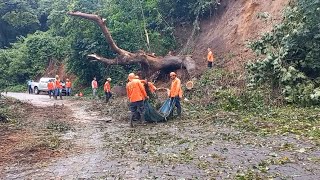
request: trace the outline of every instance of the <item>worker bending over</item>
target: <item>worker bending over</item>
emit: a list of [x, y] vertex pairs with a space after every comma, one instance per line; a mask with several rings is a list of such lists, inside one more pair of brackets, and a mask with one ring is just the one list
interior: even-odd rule
[[139, 76], [135, 76], [136, 79], [139, 79], [141, 83], [143, 84], [147, 94], [149, 97], [151, 96], [155, 96], [154, 95], [157, 89], [155, 85], [151, 82], [150, 82], [146, 79], [142, 80], [138, 78], [140, 77]]

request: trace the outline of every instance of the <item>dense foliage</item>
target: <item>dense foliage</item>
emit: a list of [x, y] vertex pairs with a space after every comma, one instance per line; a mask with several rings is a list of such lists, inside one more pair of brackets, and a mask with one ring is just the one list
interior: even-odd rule
[[37, 30], [46, 30], [47, 28], [46, 21], [46, 17], [41, 9], [41, 4], [36, 0], [27, 0], [29, 1], [21, 0], [0, 0], [0, 48], [11, 45], [9, 43], [16, 41], [16, 38], [20, 36], [25, 36], [29, 33], [33, 33]]
[[263, 84], [268, 84], [272, 88], [273, 92], [279, 92], [279, 95], [284, 96], [285, 101], [291, 103], [296, 103], [304, 105], [319, 104], [320, 100], [320, 18], [320, 0], [296, 0], [286, 11], [284, 15], [284, 21], [273, 29], [272, 32], [265, 34], [260, 40], [250, 43], [250, 46], [259, 56], [265, 58], [248, 64], [248, 69], [251, 87]]
[[[174, 35], [174, 26], [180, 23], [192, 23], [196, 18], [205, 16], [212, 13], [217, 4], [217, 0], [180, 0], [176, 1], [160, 0], [75, 0], [67, 1], [59, 0], [55, 1], [47, 0], [30, 1], [16, 0], [2, 0], [0, 4], [0, 47], [9, 46], [17, 37], [24, 36], [18, 39], [15, 43], [11, 44], [9, 49], [2, 49], [0, 52], [0, 63], [4, 65], [0, 67], [0, 72], [5, 75], [0, 78], [0, 89], [4, 87], [8, 80], [10, 84], [25, 83], [25, 79], [32, 79], [36, 76], [40, 76], [50, 61], [65, 63], [69, 73], [77, 76], [77, 84], [88, 86], [93, 76], [97, 77], [101, 84], [107, 76], [111, 76], [117, 83], [124, 81], [127, 72], [140, 67], [136, 66], [116, 66], [108, 67], [98, 62], [89, 62], [86, 55], [92, 53], [97, 53], [112, 58], [115, 56], [108, 46], [98, 26], [88, 21], [65, 15], [69, 11], [80, 11], [88, 13], [94, 13], [106, 18], [108, 27], [116, 43], [122, 48], [131, 51], [136, 51], [142, 49], [147, 52], [154, 52], [159, 55], [163, 55], [177, 47], [176, 38]], [[150, 39], [148, 44], [146, 35]], [[29, 33], [34, 34], [26, 36]]]

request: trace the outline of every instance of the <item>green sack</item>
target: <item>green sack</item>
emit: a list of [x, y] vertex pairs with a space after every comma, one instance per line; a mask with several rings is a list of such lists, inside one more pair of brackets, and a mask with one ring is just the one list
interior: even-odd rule
[[160, 122], [167, 121], [167, 119], [173, 111], [175, 104], [175, 99], [171, 100], [172, 99], [167, 99], [159, 110], [160, 111], [155, 110], [147, 100], [145, 101], [144, 102], [145, 113], [144, 116], [146, 121], [149, 122]]

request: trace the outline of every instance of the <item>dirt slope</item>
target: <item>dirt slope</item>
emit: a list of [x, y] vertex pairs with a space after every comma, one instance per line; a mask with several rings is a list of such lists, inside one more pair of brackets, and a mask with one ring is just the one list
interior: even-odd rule
[[[194, 58], [197, 62], [199, 69], [202, 70], [206, 68], [206, 64], [205, 57], [207, 52], [207, 48], [211, 47], [216, 55], [223, 66], [232, 71], [237, 70], [242, 70], [244, 63], [253, 58], [253, 54], [252, 51], [245, 47], [248, 40], [256, 39], [264, 33], [271, 30], [273, 25], [279, 23], [282, 18], [282, 13], [288, 2], [288, 0], [226, 0], [221, 2], [220, 8], [216, 15], [210, 19], [201, 22], [201, 32], [196, 40], [193, 55]], [[270, 15], [268, 19], [262, 19], [257, 17], [262, 14]]]

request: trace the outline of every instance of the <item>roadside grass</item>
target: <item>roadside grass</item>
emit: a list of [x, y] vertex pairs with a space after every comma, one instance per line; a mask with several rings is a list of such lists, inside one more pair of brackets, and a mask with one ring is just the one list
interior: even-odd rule
[[17, 85], [7, 86], [5, 89], [6, 92], [27, 92], [28, 90], [27, 84], [23, 85], [19, 84]]

